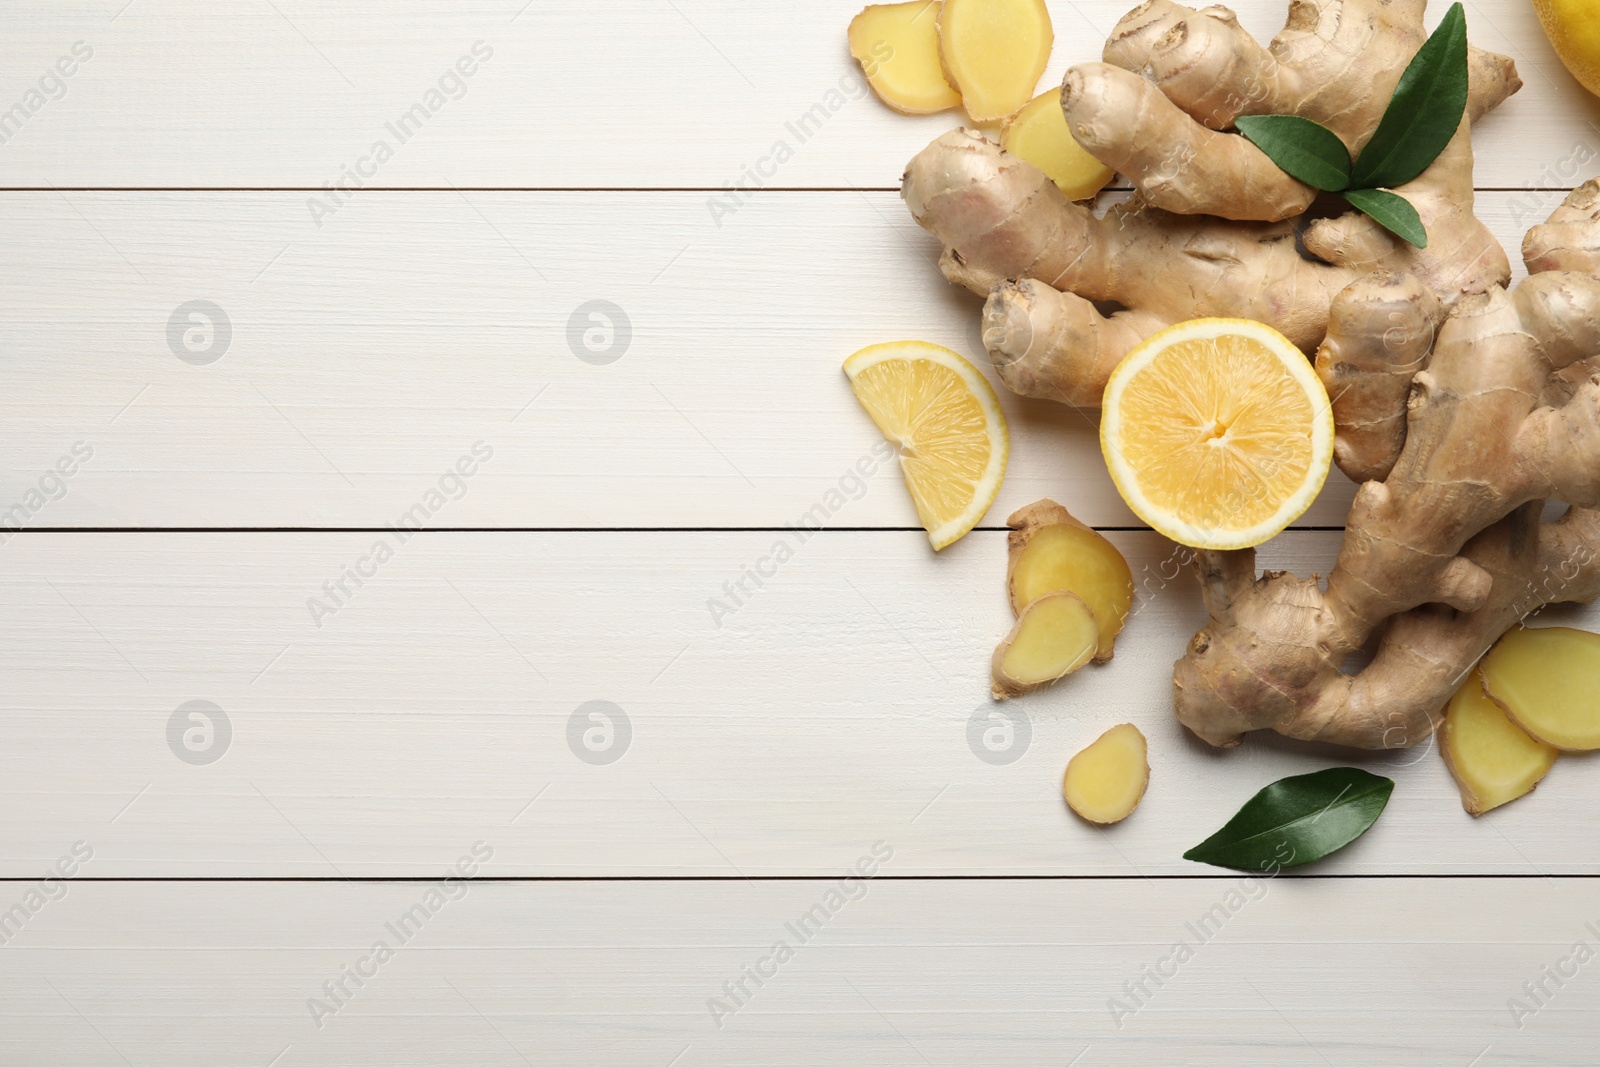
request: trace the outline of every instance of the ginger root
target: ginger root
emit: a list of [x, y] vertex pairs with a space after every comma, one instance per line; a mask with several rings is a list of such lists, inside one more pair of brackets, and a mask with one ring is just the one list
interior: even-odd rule
[[1564, 751], [1589, 751], [1600, 748], [1600, 634], [1564, 627], [1516, 628], [1505, 634], [1485, 658], [1481, 668], [1484, 692], [1523, 730], [1538, 742]]
[[1038, 81], [1047, 65], [1053, 43], [1053, 30], [1045, 0], [944, 0], [937, 20], [941, 62], [948, 81], [958, 89], [967, 113], [976, 123], [991, 122], [1006, 118], [1033, 98]]
[[913, 0], [908, 3], [868, 5], [850, 22], [848, 37], [851, 54], [861, 64], [870, 86], [884, 103], [900, 113], [915, 115], [934, 113], [960, 106], [962, 97], [945, 79], [940, 61], [937, 23], [940, 6], [939, 0]]
[[1037, 689], [1079, 669], [1091, 661], [1097, 651], [1100, 628], [1093, 612], [1083, 600], [1071, 592], [1057, 591], [1043, 595], [1029, 603], [1018, 618], [1010, 633], [996, 650], [992, 660], [992, 689], [995, 699], [1002, 700]]
[[[1471, 48], [1467, 111], [1444, 152], [1415, 180], [1395, 190], [1419, 212], [1428, 247], [1412, 247], [1360, 212], [1333, 214], [1231, 129], [1241, 114], [1300, 115], [1330, 128], [1356, 156], [1376, 129], [1402, 71], [1426, 37], [1423, 0], [1293, 0], [1285, 30], [1264, 48], [1222, 7], [1197, 11], [1166, 0], [1148, 0], [1120, 21], [1098, 63], [1075, 66], [1063, 81], [1062, 111], [1077, 142], [1133, 182], [1136, 197], [1099, 215], [1071, 201], [1044, 172], [969, 129], [947, 132], [910, 162], [901, 192], [915, 220], [940, 240], [944, 277], [984, 297], [983, 341], [1004, 383], [1020, 394], [1098, 408], [1110, 373], [1132, 348], [1159, 329], [1197, 317], [1249, 318], [1271, 325], [1316, 361], [1335, 408], [1337, 465], [1362, 484], [1328, 582], [1256, 571], [1254, 552], [1202, 551], [1197, 560], [1209, 619], [1173, 672], [1178, 719], [1210, 744], [1234, 745], [1251, 729], [1365, 748], [1407, 747], [1431, 736], [1462, 679], [1502, 633], [1540, 605], [1600, 598], [1600, 290], [1600, 181], [1576, 190], [1522, 245], [1531, 277], [1511, 290], [1508, 257], [1474, 213], [1471, 127], [1521, 86], [1510, 59]], [[1547, 500], [1571, 505], [1559, 521], [1540, 521]]]
[[1054, 89], [1035, 98], [1003, 123], [1000, 132], [1000, 144], [1005, 151], [1033, 165], [1046, 174], [1069, 199], [1079, 201], [1092, 198], [1111, 181], [1116, 172], [1086, 151], [1074, 138], [1067, 125], [1061, 107], [1060, 89]]
[[1441, 732], [1441, 753], [1458, 786], [1465, 810], [1475, 817], [1531, 792], [1554, 764], [1558, 750], [1535, 739], [1508, 718], [1503, 710], [1484, 693], [1480, 672], [1474, 670], [1467, 678], [1447, 705]]
[[1089, 822], [1099, 825], [1109, 825], [1123, 820], [1137, 808], [1147, 788], [1149, 777], [1146, 739], [1136, 726], [1123, 724], [1111, 728], [1070, 760], [1063, 775], [1063, 796], [1070, 809]]
[[1131, 608], [1134, 588], [1130, 567], [1116, 547], [1090, 527], [1078, 521], [1060, 504], [1042, 499], [1015, 512], [1009, 519], [1007, 588], [1013, 612], [1020, 616], [1032, 602], [1050, 593], [1066, 590], [1077, 595], [1092, 611], [1097, 621], [1098, 633], [1094, 662], [1106, 662], [1112, 658], [1115, 638], [1121, 630]]
[[[1385, 358], [1412, 373], [1406, 394], [1388, 384], [1369, 388], [1359, 418], [1346, 411], [1335, 459], [1350, 472], [1369, 477], [1352, 504], [1339, 557], [1325, 584], [1272, 572], [1258, 579], [1250, 553], [1201, 553], [1203, 596], [1211, 618], [1174, 670], [1175, 703], [1180, 720], [1213, 745], [1236, 745], [1245, 731], [1267, 727], [1290, 736], [1369, 748], [1405, 747], [1429, 737], [1464, 674], [1507, 628], [1544, 603], [1589, 602], [1600, 596], [1600, 510], [1600, 379], [1600, 277], [1565, 271], [1540, 272], [1531, 259], [1532, 276], [1509, 293], [1498, 286], [1458, 302], [1417, 370], [1420, 343], [1391, 346], [1383, 339], [1404, 281], [1380, 275], [1341, 296], [1350, 313], [1335, 317], [1320, 367], [1348, 363], [1380, 375]], [[1576, 204], [1594, 205], [1583, 225], [1592, 244], [1600, 234], [1600, 200], [1592, 183], [1572, 194], [1558, 213], [1572, 237]], [[1341, 671], [1344, 662], [1376, 640], [1373, 659], [1356, 674]], [[1539, 521], [1546, 498], [1574, 505], [1556, 522]]]
[[1288, 26], [1266, 49], [1254, 41], [1224, 7], [1198, 11], [1164, 0], [1149, 0], [1119, 22], [1099, 62], [1070, 69], [1061, 92], [1065, 119], [1080, 145], [1133, 182], [1137, 196], [1099, 216], [1070, 200], [1042, 171], [970, 130], [950, 131], [918, 155], [908, 167], [901, 192], [914, 218], [945, 246], [939, 266], [947, 279], [985, 297], [983, 340], [1004, 382], [1020, 394], [1097, 408], [1110, 372], [1133, 346], [1160, 328], [1198, 317], [1248, 317], [1275, 327], [1309, 355], [1324, 341], [1334, 296], [1363, 275], [1382, 269], [1411, 274], [1447, 308], [1511, 277], [1505, 253], [1473, 213], [1471, 125], [1521, 87], [1510, 59], [1473, 49], [1469, 57], [1470, 90], [1466, 116], [1451, 143], [1427, 171], [1397, 191], [1416, 207], [1429, 237], [1427, 249], [1414, 248], [1357, 211], [1326, 218], [1310, 213], [1315, 192], [1281, 172], [1258, 148], [1228, 129], [1240, 114], [1295, 114], [1321, 122], [1357, 151], [1373, 133], [1403, 68], [1426, 37], [1422, 2], [1383, 0], [1296, 0]]

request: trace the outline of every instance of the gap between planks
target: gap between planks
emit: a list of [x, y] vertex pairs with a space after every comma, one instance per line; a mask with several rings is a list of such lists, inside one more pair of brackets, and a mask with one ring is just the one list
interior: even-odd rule
[[[874, 875], [875, 882], [1019, 881], [1060, 882], [1223, 881], [1236, 879], [1251, 872], [1230, 871], [1216, 874], [1026, 874]], [[731, 875], [580, 876], [474, 876], [473, 884], [608, 883], [838, 882], [840, 875]], [[431, 884], [439, 881], [439, 875], [388, 876], [76, 876], [74, 883], [268, 883]], [[1404, 872], [1346, 873], [1281, 873], [1275, 879], [1298, 881], [1344, 880], [1571, 880], [1600, 879], [1600, 874], [1567, 872], [1408, 873]], [[3, 876], [0, 883], [37, 883], [38, 876]]]

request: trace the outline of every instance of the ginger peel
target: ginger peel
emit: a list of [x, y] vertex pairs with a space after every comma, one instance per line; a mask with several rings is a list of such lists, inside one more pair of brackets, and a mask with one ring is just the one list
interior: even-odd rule
[[[1173, 674], [1179, 720], [1213, 745], [1235, 745], [1248, 730], [1268, 728], [1290, 736], [1367, 748], [1406, 747], [1430, 737], [1462, 672], [1523, 616], [1548, 603], [1589, 602], [1600, 596], [1600, 511], [1600, 468], [1592, 460], [1600, 448], [1600, 334], [1600, 280], [1588, 274], [1536, 270], [1510, 293], [1499, 286], [1457, 302], [1430, 344], [1387, 344], [1391, 299], [1355, 300], [1351, 315], [1335, 317], [1324, 353], [1373, 369], [1387, 359], [1404, 362], [1405, 393], [1386, 385], [1371, 391], [1362, 417], [1338, 425], [1337, 462], [1366, 480], [1352, 505], [1338, 558], [1325, 584], [1272, 572], [1258, 579], [1249, 553], [1202, 553], [1198, 560], [1209, 618]], [[1591, 182], [1558, 210], [1570, 228], [1573, 204], [1596, 204], [1588, 220], [1590, 239], [1600, 236], [1600, 205]], [[1374, 657], [1358, 673], [1345, 674], [1341, 664], [1376, 639]], [[1561, 520], [1540, 522], [1545, 500], [1572, 504]], [[1395, 279], [1380, 276], [1367, 280], [1372, 293], [1399, 293]], [[1387, 419], [1398, 433], [1367, 433]]]
[[1063, 115], [1080, 145], [1133, 182], [1138, 196], [1100, 216], [1073, 202], [1042, 172], [971, 130], [947, 132], [910, 163], [901, 190], [912, 216], [945, 245], [940, 267], [946, 278], [986, 298], [983, 340], [1005, 383], [1020, 394], [1096, 408], [1112, 368], [1140, 341], [1162, 328], [1197, 317], [1247, 317], [1273, 326], [1310, 355], [1326, 336], [1332, 299], [1348, 284], [1381, 268], [1413, 275], [1446, 307], [1511, 278], [1507, 256], [1473, 212], [1471, 125], [1521, 87], [1510, 59], [1471, 49], [1467, 116], [1445, 152], [1417, 179], [1397, 191], [1416, 207], [1429, 236], [1428, 249], [1413, 248], [1356, 211], [1326, 219], [1307, 214], [1313, 192], [1283, 173], [1230, 126], [1240, 114], [1296, 114], [1321, 122], [1357, 150], [1374, 131], [1406, 63], [1426, 38], [1421, 5], [1375, 0], [1298, 0], [1288, 25], [1268, 47], [1256, 43], [1223, 7], [1197, 11], [1166, 0], [1148, 0], [1117, 24], [1100, 63], [1074, 66], [1062, 85]]
[[[1335, 408], [1337, 465], [1363, 485], [1352, 507], [1340, 553], [1326, 581], [1256, 570], [1254, 552], [1201, 551], [1197, 559], [1208, 620], [1173, 671], [1177, 717], [1207, 742], [1228, 747], [1254, 729], [1364, 748], [1406, 747], [1431, 737], [1463, 675], [1509, 627], [1542, 605], [1600, 598], [1600, 323], [1600, 181], [1575, 190], [1522, 244], [1530, 278], [1511, 289], [1509, 258], [1474, 213], [1472, 127], [1521, 86], [1510, 59], [1471, 48], [1467, 112], [1444, 152], [1415, 180], [1395, 191], [1416, 207], [1429, 242], [1416, 249], [1356, 211], [1325, 218], [1287, 176], [1265, 170], [1231, 129], [1240, 114], [1295, 114], [1324, 124], [1357, 153], [1371, 135], [1407, 62], [1426, 37], [1422, 4], [1380, 0], [1295, 0], [1285, 30], [1263, 47], [1223, 8], [1196, 11], [1167, 0], [1148, 0], [1118, 23], [1099, 64], [1080, 65], [1064, 81], [1062, 111], [1078, 142], [1133, 183], [1136, 196], [1101, 215], [1071, 201], [1046, 174], [970, 129], [946, 133], [910, 162], [901, 191], [913, 218], [944, 245], [939, 267], [947, 279], [983, 297], [982, 339], [1004, 383], [1018, 393], [1094, 409], [1120, 359], [1155, 331], [1196, 317], [1244, 317], [1270, 324], [1316, 361]], [[1560, 520], [1540, 521], [1549, 500], [1570, 505]], [[1347, 673], [1346, 661], [1366, 650], [1371, 661]]]

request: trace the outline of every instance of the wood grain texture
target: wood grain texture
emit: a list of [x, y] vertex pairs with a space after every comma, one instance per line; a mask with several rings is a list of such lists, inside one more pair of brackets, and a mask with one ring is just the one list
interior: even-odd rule
[[[3, 147], [3, 183], [14, 186], [320, 187], [359, 167], [374, 173], [356, 180], [387, 187], [720, 188], [762, 168], [761, 184], [808, 188], [893, 188], [908, 158], [961, 118], [953, 112], [914, 120], [891, 112], [860, 90], [844, 31], [861, 0], [836, 0], [779, 6], [731, 0], [609, 4], [603, 17], [585, 0], [349, 0], [334, 7], [308, 0], [199, 5], [188, 0], [18, 0], [7, 5], [7, 107], [81, 39], [94, 55]], [[1560, 67], [1525, 0], [1477, 0], [1467, 9], [1473, 40], [1514, 56], [1528, 87], [1481, 128], [1479, 182], [1485, 187], [1522, 188], [1587, 144], [1591, 175], [1600, 143], [1600, 108]], [[1053, 0], [1056, 47], [1040, 88], [1058, 84], [1066, 66], [1099, 58], [1103, 41], [1132, 0]], [[1236, 6], [1245, 25], [1264, 40], [1283, 26], [1282, 0], [1244, 0]], [[479, 40], [493, 55], [431, 101], [427, 96]], [[432, 112], [404, 143], [387, 127], [420, 103]], [[371, 146], [389, 141], [394, 157], [377, 165]], [[793, 156], [775, 167], [776, 143], [785, 141]]]
[[[895, 882], [878, 879], [838, 888], [833, 882], [451, 884], [452, 900], [425, 884], [67, 884], [67, 896], [44, 906], [6, 947], [0, 990], [7, 1006], [0, 1057], [41, 1067], [143, 1064], [202, 1067], [221, 1063], [309, 1067], [741, 1065], [808, 1067], [827, 1057], [883, 1065], [1058, 1064], [1305, 1067], [1309, 1064], [1588, 1066], [1599, 1031], [1600, 1001], [1588, 964], [1572, 975], [1573, 944], [1594, 945], [1594, 899], [1588, 883], [1480, 879], [1226, 882]], [[1506, 1003], [1565, 959], [1568, 979], [1519, 1030]], [[753, 995], [717, 1027], [707, 1002], [741, 979]], [[440, 895], [403, 944], [389, 929], [434, 891]], [[1116, 1019], [1107, 1002], [1133, 1002], [1123, 984], [1143, 980], [1149, 995], [1140, 1009]], [[788, 927], [833, 901], [838, 905], [803, 944]], [[369, 975], [334, 1002], [322, 988], [359, 966]], [[795, 951], [774, 971], [773, 946], [782, 939]], [[759, 965], [770, 974], [758, 989], [742, 972]], [[311, 998], [339, 1009], [313, 1022]], [[394, 951], [380, 966], [371, 962], [379, 940]], [[1166, 971], [1159, 988], [1142, 974], [1148, 966]], [[1182, 940], [1193, 950], [1180, 964], [1173, 949]]]
[[[433, 525], [464, 527], [774, 527], [797, 520], [881, 441], [838, 368], [845, 356], [868, 343], [910, 336], [945, 344], [986, 365], [978, 333], [978, 299], [945, 283], [933, 265], [938, 249], [892, 193], [768, 193], [718, 230], [695, 193], [444, 193], [368, 193], [317, 229], [297, 193], [15, 193], [0, 197], [0, 302], [8, 308], [5, 389], [0, 391], [0, 517], [78, 440], [95, 450], [60, 497], [7, 525], [183, 527], [380, 526], [407, 510], [477, 440], [496, 455]], [[1058, 404], [1020, 399], [998, 385], [1013, 434], [1012, 466], [988, 526], [1039, 496], [1052, 496], [1095, 525], [1138, 525], [1106, 476], [1093, 417]], [[567, 333], [574, 315], [591, 300], [611, 300], [627, 314], [631, 335], [616, 361], [600, 366], [580, 359]], [[881, 477], [835, 518], [836, 526], [916, 526], [915, 512], [896, 477]], [[1563, 195], [1484, 193], [1480, 212], [1510, 250]], [[232, 333], [214, 362], [198, 366], [174, 355], [189, 328], [202, 352], [220, 339], [174, 313], [195, 299], [220, 306]], [[1302, 526], [1342, 525], [1354, 487], [1337, 472]], [[621, 335], [594, 335], [595, 346], [622, 346]]]
[[[1477, 822], [1467, 816], [1432, 746], [1372, 755], [1254, 738], [1238, 751], [1210, 750], [1171, 717], [1169, 668], [1204, 617], [1169, 543], [1152, 534], [1117, 534], [1140, 585], [1140, 601], [1111, 662], [1006, 706], [1027, 720], [1008, 729], [988, 697], [988, 656], [1011, 622], [1003, 596], [1003, 534], [975, 533], [935, 559], [919, 533], [833, 532], [799, 540], [779, 533], [419, 534], [404, 543], [374, 534], [23, 534], [0, 550], [0, 583], [10, 609], [0, 619], [0, 684], [10, 710], [0, 723], [0, 876], [25, 877], [78, 837], [94, 840], [99, 876], [417, 876], [444, 864], [463, 840], [494, 839], [500, 874], [552, 876], [740, 876], [833, 874], [870, 840], [894, 839], [897, 874], [1219, 874], [1180, 858], [1268, 781], [1338, 763], [1358, 763], [1399, 782], [1389, 813], [1367, 837], [1317, 868], [1326, 873], [1600, 872], [1594, 854], [1573, 844], [1592, 832], [1600, 780], [1590, 759], [1562, 759], [1535, 795]], [[1152, 785], [1138, 813], [1103, 833], [1065, 811], [1058, 785], [1067, 758], [1113, 723], [1134, 721], [1151, 737]], [[187, 762], [174, 732], [207, 725], [178, 710], [195, 699], [214, 702], [232, 729], [211, 764]], [[1310, 574], [1333, 560], [1336, 534], [1295, 532], [1271, 543], [1262, 563]], [[365, 558], [375, 574], [340, 604], [322, 588]], [[632, 728], [625, 737], [580, 708], [597, 699], [614, 703]], [[744, 598], [724, 587], [758, 564], [773, 574]], [[593, 729], [589, 745], [615, 757], [607, 764], [580, 759], [581, 732]], [[1549, 618], [1594, 626], [1595, 611], [1562, 611]], [[392, 545], [393, 558], [376, 565], [375, 541]], [[311, 597], [337, 610], [313, 617]], [[794, 557], [767, 558], [782, 541]]]
[[[1577, 942], [1599, 943], [1590, 882], [1534, 874], [1600, 874], [1589, 841], [1600, 783], [1590, 759], [1563, 758], [1535, 795], [1473, 822], [1431, 748], [1367, 756], [1258, 738], [1227, 754], [1205, 748], [1172, 722], [1167, 672], [1201, 615], [1169, 544], [1150, 533], [1113, 534], [1135, 565], [1140, 601], [1114, 661], [1015, 705], [1026, 725], [988, 719], [987, 654], [1007, 626], [1001, 533], [980, 531], [936, 558], [917, 532], [894, 470], [849, 477], [878, 442], [837, 367], [870, 341], [920, 336], [979, 358], [975, 300], [946, 286], [893, 190], [906, 160], [959, 117], [904, 118], [852, 95], [843, 29], [861, 0], [782, 5], [726, 0], [267, 0], [11, 0], [0, 15], [0, 308], [0, 590], [0, 1003], [0, 1062], [34, 1065], [791, 1065], [836, 1058], [879, 1064], [1590, 1064], [1600, 1006], [1586, 973], [1550, 984]], [[1508, 248], [1600, 161], [1600, 109], [1559, 67], [1525, 0], [1469, 2], [1473, 39], [1514, 56], [1528, 87], [1478, 131], [1479, 210]], [[1350, 761], [1398, 780], [1388, 816], [1305, 879], [1252, 883], [1178, 858], [1267, 780]], [[1097, 525], [1129, 525], [1083, 415], [1003, 394], [1015, 448], [1005, 491], [986, 521], [1048, 494]], [[1137, 721], [1152, 738], [1153, 786], [1133, 819], [1098, 832], [1065, 812], [1056, 787], [1070, 752], [1116, 721]], [[720, 1029], [707, 1006], [830, 893], [877, 841], [894, 853]], [[1132, 0], [1056, 0], [1052, 85], [1068, 64], [1089, 59]], [[574, 312], [595, 299], [620, 305], [633, 331], [622, 359], [586, 363], [567, 338]], [[1294, 531], [1269, 545], [1263, 562], [1309, 573], [1329, 566], [1338, 535]], [[1131, 1016], [1110, 1005], [1184, 939], [1196, 952]], [[794, 153], [729, 215], [713, 200], [782, 142]], [[215, 362], [179, 358], [219, 336], [176, 310], [199, 299], [221, 307], [230, 336]], [[326, 991], [384, 939], [398, 949], [344, 1004]], [[476, 846], [491, 853], [475, 874], [562, 880], [438, 884]], [[1282, 25], [1282, 0], [1242, 0], [1240, 19], [1262, 37]], [[1337, 475], [1305, 524], [1338, 526], [1352, 491]], [[317, 532], [137, 533], [128, 527], [315, 527]], [[568, 532], [391, 533], [404, 520], [437, 528], [547, 527]], [[1543, 978], [1548, 1004], [1518, 1021], [1507, 1003]], [[315, 192], [361, 168], [367, 192], [330, 202]], [[794, 551], [758, 586], [746, 574], [782, 541]], [[78, 41], [88, 51], [64, 82], [42, 82]], [[4, 116], [33, 89], [51, 97], [21, 122]], [[834, 529], [810, 537], [780, 531], [809, 514]], [[1596, 612], [1565, 610], [1548, 619], [1595, 627]], [[310, 997], [339, 1007], [316, 1025]]]

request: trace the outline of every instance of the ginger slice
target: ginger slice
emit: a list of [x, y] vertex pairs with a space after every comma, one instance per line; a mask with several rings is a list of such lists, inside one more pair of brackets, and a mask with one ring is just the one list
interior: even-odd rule
[[1031, 691], [1079, 669], [1093, 658], [1098, 644], [1100, 629], [1093, 612], [1084, 601], [1072, 593], [1063, 591], [1048, 594], [1031, 602], [1018, 619], [1010, 633], [996, 650], [992, 662], [992, 690], [996, 699], [1005, 699]]
[[1087, 604], [1098, 620], [1099, 634], [1094, 662], [1105, 662], [1112, 658], [1114, 642], [1131, 609], [1134, 588], [1130, 567], [1116, 547], [1090, 527], [1076, 520], [1064, 507], [1049, 500], [1041, 500], [1015, 512], [1007, 521], [1013, 531], [1009, 537], [1008, 591], [1014, 613], [1020, 615], [1029, 604], [1043, 595], [1063, 590], [1073, 592]]
[[1473, 671], [1448, 703], [1441, 732], [1441, 753], [1459, 788], [1464, 809], [1475, 817], [1531, 792], [1550, 769], [1559, 751], [1534, 739], [1508, 718], [1502, 709], [1484, 693], [1479, 670]]
[[959, 90], [968, 115], [977, 123], [1002, 120], [1029, 102], [1048, 61], [1054, 38], [1050, 17], [1044, 0], [945, 0], [938, 18], [938, 32], [941, 60], [946, 79]]
[[1485, 693], [1520, 727], [1537, 740], [1561, 750], [1586, 751], [1600, 748], [1600, 634], [1566, 627], [1516, 628], [1505, 634], [1484, 659], [1481, 668]]
[[946, 80], [940, 63], [937, 25], [940, 0], [912, 0], [914, 2], [866, 6], [852, 21], [847, 32], [851, 54], [861, 65], [874, 92], [888, 107], [905, 114], [930, 114], [960, 106], [961, 96]]
[[1112, 180], [1115, 172], [1086, 151], [1072, 136], [1061, 107], [1061, 92], [1059, 87], [1036, 97], [1005, 121], [1001, 129], [1001, 145], [1005, 150], [1042, 170], [1071, 200], [1085, 200], [1093, 197]]
[[1068, 761], [1063, 780], [1063, 795], [1069, 807], [1082, 818], [1099, 826], [1120, 822], [1134, 811], [1140, 802], [1148, 784], [1147, 740], [1136, 727], [1130, 724], [1121, 724], [1112, 728]]

